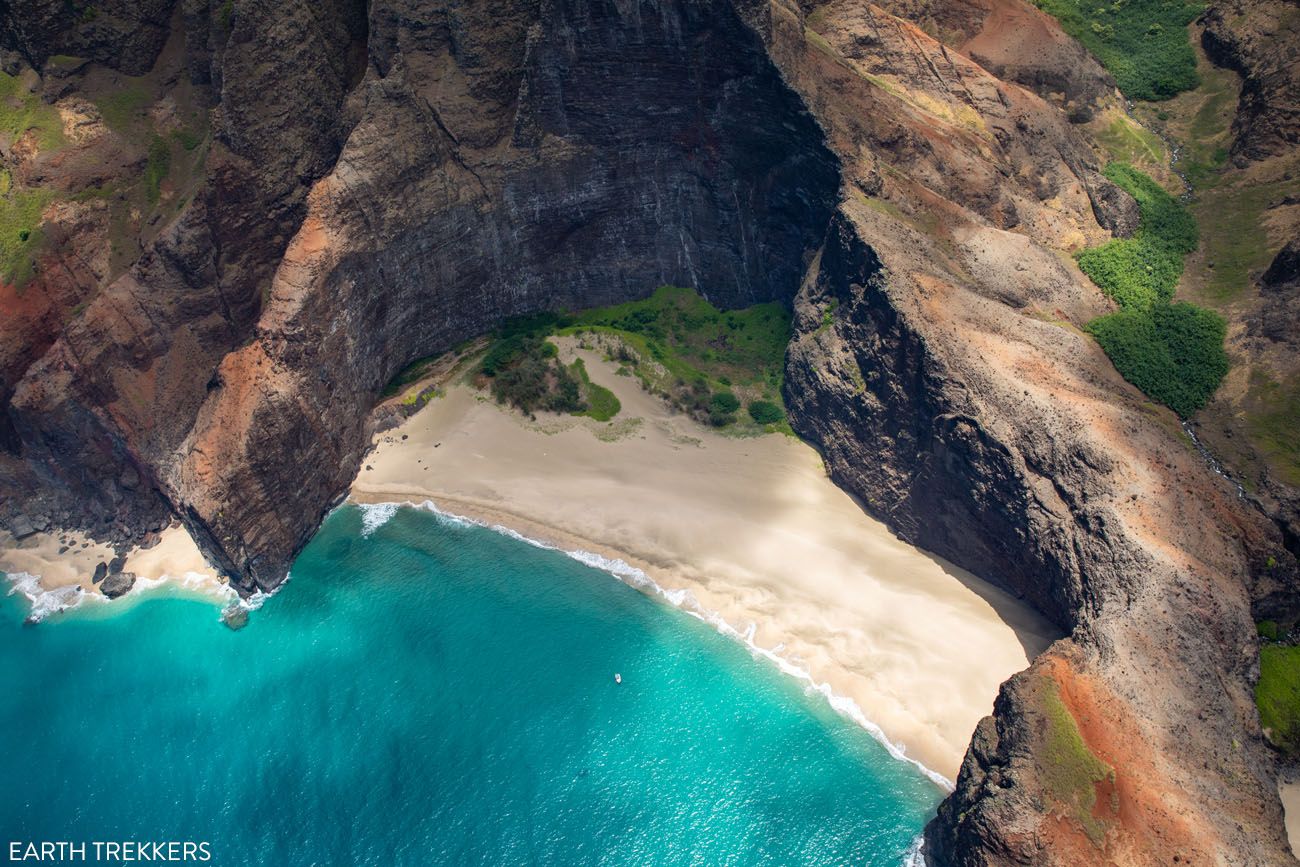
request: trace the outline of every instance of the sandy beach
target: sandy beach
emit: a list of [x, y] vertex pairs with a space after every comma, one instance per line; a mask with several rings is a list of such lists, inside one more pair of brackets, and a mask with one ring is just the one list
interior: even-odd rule
[[[110, 546], [92, 541], [75, 531], [39, 532], [20, 540], [0, 532], [0, 571], [9, 574], [11, 588], [5, 592], [21, 592], [32, 605], [32, 617], [38, 619], [89, 599], [108, 601], [92, 579], [97, 564], [111, 562], [116, 555]], [[156, 544], [148, 548], [136, 548], [127, 553], [122, 570], [136, 575], [136, 582], [129, 595], [169, 582], [212, 597], [233, 597], [233, 593], [206, 560], [186, 529], [178, 524], [164, 530]]]
[[542, 413], [533, 421], [458, 382], [398, 427], [378, 436], [353, 485], [351, 497], [360, 503], [430, 501], [441, 510], [505, 527], [566, 550], [580, 549], [628, 562], [670, 592], [688, 591], [700, 611], [711, 613], [791, 665], [851, 703], [909, 756], [950, 780], [955, 777], [974, 726], [991, 708], [998, 686], [1058, 636], [1055, 628], [1018, 601], [976, 577], [900, 541], [827, 478], [819, 455], [811, 447], [781, 433], [745, 438], [724, 436], [670, 410], [595, 352], [580, 350], [571, 339], [562, 342], [562, 358], [582, 355], [592, 380], [616, 392], [623, 409], [611, 423]]

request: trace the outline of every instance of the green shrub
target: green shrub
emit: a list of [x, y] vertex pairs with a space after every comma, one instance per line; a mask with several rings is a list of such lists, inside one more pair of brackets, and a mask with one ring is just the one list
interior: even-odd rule
[[784, 413], [778, 405], [770, 401], [764, 400], [753, 400], [748, 405], [747, 410], [752, 419], [759, 424], [774, 424], [784, 419]]
[[709, 404], [710, 410], [716, 412], [723, 414], [733, 414], [740, 408], [740, 402], [734, 393], [727, 391], [712, 393]]
[[1088, 324], [1087, 329], [1098, 341], [1122, 376], [1149, 396], [1167, 405], [1183, 417], [1188, 417], [1203, 406], [1213, 394], [1230, 367], [1223, 345], [1227, 324], [1216, 314], [1186, 302], [1173, 305], [1159, 304], [1148, 310], [1125, 309], [1099, 318]]
[[1274, 621], [1270, 620], [1265, 620], [1257, 624], [1257, 633], [1259, 637], [1268, 641], [1277, 641], [1280, 633], [1278, 624]]
[[723, 427], [735, 422], [736, 418], [734, 413], [725, 412], [715, 408], [711, 408], [708, 413], [707, 417], [709, 424], [715, 427]]
[[1036, 5], [1056, 18], [1064, 30], [1083, 44], [1114, 76], [1120, 88], [1127, 97], [1138, 100], [1163, 100], [1199, 86], [1195, 57], [1187, 35], [1187, 26], [1204, 9], [1204, 4], [1182, 0], [1116, 0], [1108, 4], [1092, 0], [1035, 0]]

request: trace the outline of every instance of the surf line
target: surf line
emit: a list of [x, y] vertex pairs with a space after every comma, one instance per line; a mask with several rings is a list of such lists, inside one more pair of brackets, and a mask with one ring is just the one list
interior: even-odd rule
[[828, 683], [815, 680], [810, 671], [781, 654], [782, 645], [766, 649], [755, 642], [757, 623], [742, 631], [727, 621], [718, 613], [702, 607], [689, 589], [670, 590], [660, 585], [642, 570], [621, 559], [612, 559], [581, 549], [569, 550], [528, 537], [511, 528], [446, 511], [427, 498], [421, 502], [410, 501], [371, 503], [350, 502], [362, 511], [363, 534], [368, 537], [390, 520], [401, 505], [429, 512], [452, 525], [482, 527], [541, 549], [557, 551], [583, 564], [600, 571], [711, 626], [719, 633], [746, 646], [752, 655], [766, 659], [781, 672], [802, 682], [807, 690], [820, 694], [834, 710], [868, 732], [894, 759], [911, 765], [943, 791], [952, 792], [955, 787], [951, 780], [906, 754], [904, 747], [891, 740], [877, 724], [870, 720], [853, 699], [835, 693]]

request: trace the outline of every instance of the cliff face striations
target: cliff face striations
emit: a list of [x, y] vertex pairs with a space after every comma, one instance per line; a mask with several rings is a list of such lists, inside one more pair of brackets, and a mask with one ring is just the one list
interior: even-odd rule
[[[177, 516], [243, 593], [272, 588], [353, 476], [368, 439], [367, 412], [386, 383], [407, 364], [489, 330], [506, 315], [619, 302], [671, 283], [695, 286], [722, 306], [779, 298], [796, 311], [784, 393], [796, 429], [822, 450], [833, 477], [901, 535], [1022, 595], [1071, 634], [1004, 686], [926, 840], [931, 864], [1293, 864], [1250, 690], [1258, 659], [1251, 606], [1297, 611], [1295, 563], [1279, 531], [1208, 467], [1177, 421], [1122, 380], [1081, 326], [1112, 307], [1063, 253], [1134, 231], [1136, 203], [1107, 180], [1078, 123], [1116, 102], [1109, 76], [1047, 17], [1017, 0], [902, 2], [755, 0], [387, 0], [156, 2], [101, 5], [93, 21], [25, 2], [0, 3], [0, 60], [25, 111], [44, 112], [63, 132], [0, 134], [5, 171], [25, 194], [44, 196], [29, 272], [1, 286], [0, 522], [11, 530], [65, 526], [125, 545]], [[1291, 141], [1272, 120], [1250, 123], [1247, 149]], [[1258, 62], [1262, 89], [1276, 77]]]

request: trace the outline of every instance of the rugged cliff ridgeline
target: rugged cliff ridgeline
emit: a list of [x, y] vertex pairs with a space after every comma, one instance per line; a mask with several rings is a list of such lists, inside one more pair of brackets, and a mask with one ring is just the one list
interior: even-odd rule
[[[660, 2], [185, 2], [11, 3], [0, 6], [3, 229], [0, 518], [14, 535], [67, 526], [125, 546], [178, 516], [243, 592], [272, 588], [358, 468], [372, 403], [401, 369], [521, 314], [631, 301], [665, 284], [695, 287], [721, 308], [775, 300], [795, 310], [783, 395], [794, 428], [821, 448], [836, 480], [905, 537], [1020, 593], [1071, 634], [1004, 687], [926, 841], [933, 864], [1290, 863], [1276, 790], [1250, 689], [1258, 661], [1254, 619], [1296, 620], [1295, 561], [1281, 530], [1209, 467], [1174, 415], [1127, 383], [1083, 327], [1117, 308], [1065, 255], [1146, 230], [1137, 202], [1104, 171], [1128, 126], [1110, 74], [1045, 13], [1013, 0], [870, 4], [664, 0]], [[1247, 82], [1232, 153], [1285, 150], [1294, 132], [1268, 51], [1257, 42], [1233, 50]], [[1266, 291], [1285, 297], [1295, 272], [1281, 257]]]

